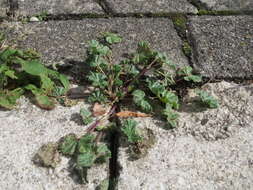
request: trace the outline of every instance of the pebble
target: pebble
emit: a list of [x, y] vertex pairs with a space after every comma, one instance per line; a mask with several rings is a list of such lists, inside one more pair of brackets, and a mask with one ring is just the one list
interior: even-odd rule
[[40, 20], [36, 17], [31, 17], [30, 20], [30, 22], [39, 22]]

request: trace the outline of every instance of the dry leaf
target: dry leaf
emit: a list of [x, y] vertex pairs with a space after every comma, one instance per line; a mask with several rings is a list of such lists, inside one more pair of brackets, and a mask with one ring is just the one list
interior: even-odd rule
[[107, 111], [107, 109], [102, 105], [98, 103], [95, 103], [93, 107], [93, 114], [95, 117], [100, 116], [106, 113]]
[[124, 111], [116, 113], [116, 116], [124, 118], [127, 117], [152, 117], [150, 116], [152, 115], [143, 113], [135, 112], [127, 111]]

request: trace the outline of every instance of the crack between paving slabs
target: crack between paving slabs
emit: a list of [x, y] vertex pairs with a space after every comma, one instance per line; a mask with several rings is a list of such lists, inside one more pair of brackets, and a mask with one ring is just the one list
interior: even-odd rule
[[[115, 117], [111, 119], [114, 120], [116, 124], [116, 129], [113, 130], [110, 135], [110, 146], [111, 156], [109, 164], [109, 186], [108, 190], [115, 190], [117, 185], [117, 181], [120, 174], [120, 172], [119, 174], [120, 169], [118, 161], [118, 155], [120, 134], [118, 130], [120, 127], [120, 121], [118, 117], [116, 115]], [[120, 112], [120, 106], [118, 105], [116, 105], [116, 112]]]
[[19, 7], [18, 2], [18, 0], [8, 0], [9, 8], [8, 16], [15, 16], [15, 12], [17, 11]]
[[115, 14], [115, 10], [114, 12], [113, 8], [111, 8], [110, 4], [105, 0], [95, 0], [100, 6], [106, 14], [110, 15], [114, 15]]

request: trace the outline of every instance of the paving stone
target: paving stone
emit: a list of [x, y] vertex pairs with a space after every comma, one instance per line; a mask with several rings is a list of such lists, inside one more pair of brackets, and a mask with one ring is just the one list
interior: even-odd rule
[[8, 2], [7, 0], [0, 0], [0, 19], [2, 17], [6, 17], [7, 15], [6, 14], [9, 9]]
[[104, 13], [102, 9], [99, 5], [98, 3], [93, 0], [70, 0], [72, 1], [66, 0], [46, 0], [48, 1], [40, 0], [18, 0], [18, 6], [19, 8], [17, 12], [17, 15], [30, 16], [40, 14], [44, 12], [50, 14], [54, 15], [63, 14], [102, 14]]
[[123, 0], [125, 1], [119, 0], [106, 0], [109, 5], [115, 13], [121, 14], [138, 13], [176, 13], [174, 12], [181, 13], [198, 13], [197, 9], [186, 0], [176, 0], [178, 1], [170, 0], [148, 0], [150, 1], [144, 0]]
[[[218, 98], [221, 106], [217, 109], [210, 109], [200, 112], [196, 111], [200, 108], [193, 106], [191, 110], [184, 109], [191, 103], [185, 101], [181, 104], [185, 108], [181, 108], [179, 126], [173, 130], [166, 130], [162, 127], [164, 123], [162, 121], [152, 118], [137, 118], [139, 130], [147, 128], [152, 130], [156, 138], [156, 142], [145, 157], [135, 160], [132, 157], [128, 148], [121, 137], [118, 159], [121, 166], [118, 189], [134, 190], [141, 189], [157, 189], [161, 190], [170, 189], [176, 190], [189, 189], [194, 189], [198, 190], [207, 189], [252, 189], [253, 179], [252, 161], [253, 151], [253, 112], [252, 108], [253, 104], [253, 85], [246, 87], [237, 85], [233, 83], [221, 82], [206, 85], [204, 88]], [[193, 97], [190, 90], [188, 96]]]
[[241, 78], [253, 78], [253, 16], [225, 16], [227, 17], [218, 16], [214, 17], [210, 16], [204, 16], [202, 17], [191, 17], [189, 27], [189, 35], [191, 40], [194, 47], [193, 54], [194, 52], [194, 67], [201, 71], [204, 76], [218, 78], [230, 78], [234, 77]]
[[207, 8], [211, 10], [215, 10], [219, 11], [224, 10], [231, 10], [235, 11], [246, 10], [253, 10], [253, 1], [251, 0], [201, 0], [199, 1], [206, 5]]
[[62, 21], [54, 21], [35, 23], [21, 24], [23, 23], [10, 23], [2, 24], [3, 31], [7, 34], [7, 38], [11, 41], [10, 44], [17, 44], [17, 46], [24, 48], [33, 48], [42, 54], [44, 62], [49, 63], [56, 63], [81, 62], [85, 60], [88, 43], [91, 40], [101, 36], [101, 33], [109, 31], [114, 32], [118, 32], [123, 38], [123, 42], [114, 46], [114, 51], [115, 62], [119, 61], [123, 54], [135, 52], [138, 42], [144, 40], [150, 42], [151, 46], [156, 49], [166, 53], [175, 64], [184, 65], [188, 64], [187, 60], [181, 51], [181, 41], [174, 29], [173, 24], [169, 19], [163, 18], [147, 18], [143, 19], [131, 18], [116, 18], [112, 19], [87, 19], [80, 21], [76, 20]]
[[29, 99], [21, 98], [19, 104], [15, 110], [7, 111], [0, 110], [0, 141], [1, 145], [0, 150], [0, 174], [2, 179], [0, 183], [0, 188], [6, 190], [18, 190], [23, 189], [30, 190], [37, 189], [58, 190], [62, 189], [67, 190], [79, 190], [83, 189], [94, 190], [102, 180], [108, 178], [109, 172], [109, 163], [96, 166], [88, 170], [88, 178], [89, 183], [85, 184], [78, 183], [78, 176], [72, 172], [70, 161], [68, 158], [61, 156], [61, 162], [54, 170], [37, 166], [32, 161], [35, 154], [41, 146], [50, 142], [57, 142], [62, 137], [70, 133], [74, 133], [79, 136], [85, 133], [84, 126], [77, 122], [76, 116], [79, 112], [81, 108], [86, 108], [90, 105], [85, 105], [84, 103], [80, 103], [72, 107], [65, 107], [57, 106], [54, 110], [48, 111], [42, 110], [30, 103]]

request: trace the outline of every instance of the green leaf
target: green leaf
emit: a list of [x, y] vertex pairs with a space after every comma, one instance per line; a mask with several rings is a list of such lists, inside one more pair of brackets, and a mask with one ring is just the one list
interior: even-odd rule
[[148, 101], [144, 100], [141, 100], [139, 104], [139, 105], [143, 111], [147, 112], [151, 112], [152, 110], [152, 108]]
[[166, 107], [166, 109], [164, 109], [163, 113], [166, 117], [167, 118], [167, 122], [171, 125], [171, 127], [175, 128], [176, 127], [178, 122], [179, 114], [174, 111], [172, 110], [174, 109], [172, 109], [170, 104], [167, 104]]
[[65, 136], [59, 146], [60, 152], [61, 152], [66, 155], [73, 155], [75, 152], [78, 142], [77, 137], [73, 134], [68, 134], [70, 135]]
[[114, 33], [113, 33], [108, 32], [104, 33], [105, 40], [110, 44], [116, 43], [120, 43], [122, 40], [122, 38], [118, 35]]
[[0, 91], [0, 106], [4, 107], [5, 108], [10, 109], [14, 108], [15, 105], [17, 100], [18, 99], [23, 95], [24, 91], [22, 88], [18, 88], [16, 89], [15, 89], [11, 91]]
[[82, 108], [80, 111], [80, 114], [82, 118], [84, 124], [86, 125], [90, 124], [93, 120], [92, 117], [92, 113], [86, 109]]
[[55, 104], [53, 100], [47, 96], [45, 95], [40, 95], [36, 94], [35, 97], [36, 102], [39, 107], [43, 109], [50, 110], [52, 110], [55, 106]]
[[106, 60], [100, 55], [94, 55], [88, 62], [91, 67], [98, 67], [98, 66], [102, 68], [106, 68], [108, 64]]
[[161, 101], [166, 104], [170, 104], [172, 108], [178, 109], [179, 107], [179, 100], [177, 95], [172, 92], [165, 90], [161, 92], [158, 96]]
[[68, 79], [65, 75], [59, 74], [59, 79], [65, 89], [65, 94], [69, 89], [70, 83]]
[[151, 80], [147, 80], [149, 89], [150, 89], [152, 93], [154, 93], [157, 97], [161, 92], [165, 91], [165, 88], [160, 82], [156, 81], [156, 82]]
[[131, 75], [136, 76], [139, 74], [139, 70], [137, 69], [135, 65], [132, 65], [128, 64], [130, 65], [125, 65], [125, 69], [127, 74]]
[[63, 87], [55, 87], [53, 92], [53, 96], [59, 97], [64, 95], [65, 93], [65, 88]]
[[34, 95], [38, 95], [43, 94], [43, 90], [38, 88], [34, 85], [32, 84], [30, 84], [26, 86], [25, 87], [26, 90], [30, 90]]
[[105, 155], [109, 157], [111, 156], [111, 153], [107, 146], [104, 144], [100, 145], [98, 145], [97, 150], [97, 154], [100, 155]]
[[90, 152], [85, 152], [87, 153], [80, 154], [78, 155], [77, 160], [77, 166], [80, 167], [91, 167], [93, 165], [96, 158], [95, 154]]
[[46, 94], [50, 94], [53, 90], [55, 86], [54, 82], [46, 75], [45, 74], [41, 74], [40, 76], [41, 80], [41, 88], [44, 92]]
[[80, 153], [93, 152], [94, 147], [95, 143], [94, 145], [95, 136], [91, 134], [86, 134], [82, 136], [79, 141], [78, 146], [78, 150]]
[[17, 79], [19, 78], [15, 75], [15, 71], [11, 70], [7, 70], [7, 72], [6, 70], [4, 74], [12, 79]]
[[45, 66], [41, 64], [39, 60], [33, 60], [29, 61], [23, 60], [19, 58], [17, 59], [19, 64], [20, 63], [22, 67], [23, 70], [27, 73], [31, 75], [37, 76], [41, 76], [42, 74], [46, 75], [48, 74], [47, 71], [48, 70]]
[[102, 180], [102, 181], [96, 189], [97, 190], [108, 190], [109, 188], [109, 179], [106, 179]]
[[104, 103], [107, 102], [107, 97], [99, 90], [94, 91], [90, 96], [89, 95], [88, 102], [92, 103], [96, 102], [100, 103]]
[[184, 76], [184, 80], [188, 81], [197, 82], [201, 82], [202, 81], [202, 77], [197, 75], [190, 75], [185, 77]]
[[8, 48], [4, 50], [5, 51], [0, 52], [0, 60], [5, 63], [9, 62], [11, 59], [11, 57], [15, 56], [17, 54], [17, 50]]
[[97, 146], [97, 152], [96, 150], [97, 156], [96, 162], [98, 162], [103, 163], [107, 161], [105, 160], [108, 160], [111, 156], [111, 152], [105, 144], [102, 144]]
[[93, 86], [96, 87], [102, 88], [102, 89], [106, 87], [107, 87], [108, 83], [105, 79], [107, 79], [107, 78], [104, 74], [100, 73], [98, 73], [90, 72], [89, 76], [88, 77], [89, 81], [91, 81]]
[[133, 100], [136, 105], [140, 107], [141, 107], [141, 109], [147, 112], [148, 112], [152, 111], [152, 107], [151, 106], [148, 102], [148, 101], [145, 100], [145, 92], [140, 90], [136, 90], [132, 93], [133, 96]]
[[129, 142], [131, 143], [135, 143], [141, 140], [142, 138], [138, 133], [136, 129], [137, 123], [137, 122], [131, 119], [128, 119], [123, 121], [123, 125], [121, 129], [123, 133], [127, 136]]
[[203, 103], [210, 108], [214, 109], [219, 107], [219, 103], [217, 99], [216, 99], [212, 96], [207, 93], [206, 91], [200, 90], [196, 90], [197, 95], [198, 95]]
[[89, 54], [94, 55], [104, 55], [102, 56], [110, 54], [111, 52], [110, 48], [101, 44], [97, 41], [96, 40], [92, 40], [91, 42], [90, 40], [89, 47]]
[[176, 73], [180, 76], [185, 76], [192, 75], [192, 69], [193, 71], [192, 67], [188, 66], [186, 66], [182, 68]]
[[145, 96], [145, 92], [141, 90], [136, 90], [131, 94], [133, 95], [135, 99], [140, 100], [144, 98]]

